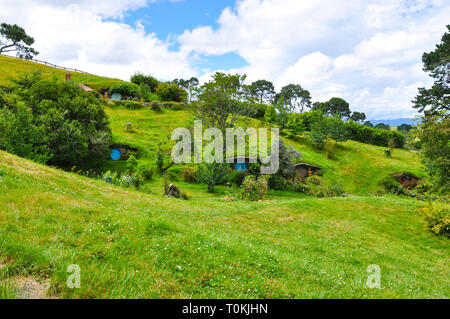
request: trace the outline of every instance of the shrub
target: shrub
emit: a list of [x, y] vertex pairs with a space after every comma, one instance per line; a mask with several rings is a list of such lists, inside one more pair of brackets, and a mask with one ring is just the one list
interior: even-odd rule
[[328, 188], [328, 192], [329, 196], [341, 196], [345, 194], [345, 190], [343, 186], [340, 182], [334, 180]]
[[379, 183], [383, 188], [386, 192], [397, 195], [406, 193], [402, 185], [396, 181], [396, 180], [389, 176], [382, 178], [381, 181]]
[[420, 179], [417, 186], [417, 192], [421, 194], [423, 194], [427, 193], [431, 191], [433, 187], [432, 186], [428, 181], [424, 179]]
[[135, 172], [137, 168], [138, 164], [138, 162], [135, 156], [131, 155], [128, 159], [126, 163], [127, 170], [130, 174]]
[[185, 190], [181, 192], [180, 197], [185, 200], [189, 200], [191, 197], [191, 196], [190, 192], [189, 192]]
[[170, 180], [177, 181], [179, 179], [180, 173], [180, 168], [176, 167], [169, 168], [167, 172]]
[[438, 235], [444, 235], [450, 238], [450, 209], [443, 204], [439, 205], [439, 204], [434, 205], [430, 202], [427, 207], [423, 208], [424, 216], [426, 222], [429, 229], [433, 232]]
[[142, 181], [140, 177], [135, 173], [131, 174], [123, 175], [122, 176], [120, 179], [120, 186], [127, 188], [133, 186], [137, 189], [139, 189], [139, 188], [142, 183]]
[[396, 148], [400, 148], [404, 146], [405, 142], [405, 136], [401, 133], [397, 131], [393, 131], [368, 127], [368, 126], [350, 121], [346, 123], [346, 127], [349, 135], [349, 139], [360, 142], [380, 146], [389, 147], [389, 142], [392, 138], [391, 146], [395, 146]]
[[162, 100], [166, 102], [170, 101], [177, 102], [185, 102], [187, 99], [187, 93], [185, 89], [179, 87], [178, 85], [169, 83], [159, 83], [157, 87], [156, 88], [155, 92]]
[[198, 170], [192, 167], [186, 167], [181, 169], [181, 176], [184, 181], [190, 183], [196, 183], [198, 178]]
[[136, 172], [139, 177], [144, 181], [148, 181], [152, 179], [154, 174], [154, 168], [146, 164], [139, 164], [137, 167]]
[[39, 76], [34, 76], [33, 81], [19, 80], [12, 94], [8, 95], [0, 108], [0, 147], [11, 153], [44, 163], [60, 166], [72, 166], [89, 158], [102, 156], [107, 154], [111, 133], [107, 116], [102, 105], [92, 94], [85, 92], [76, 85], [67, 82], [45, 79]]
[[157, 79], [149, 75], [145, 75], [141, 73], [136, 73], [131, 77], [130, 82], [140, 86], [144, 84], [149, 88], [150, 92], [155, 92], [155, 90], [159, 83]]
[[127, 83], [123, 83], [115, 86], [112, 86], [109, 90], [109, 94], [111, 95], [115, 93], [119, 93], [120, 94], [124, 97], [134, 97], [138, 95], [138, 88], [136, 85]]
[[252, 201], [263, 200], [264, 196], [268, 190], [268, 186], [267, 181], [265, 177], [261, 176], [257, 178], [253, 176], [247, 176], [244, 181], [241, 187], [241, 198], [246, 199]]
[[134, 101], [127, 100], [125, 101], [121, 101], [121, 105], [128, 109], [133, 110], [135, 110], [141, 108], [142, 106], [143, 105], [138, 102]]
[[126, 188], [134, 186], [138, 190], [143, 181], [141, 177], [140, 177], [135, 173], [131, 174], [127, 174], [121, 175], [116, 172], [107, 171], [107, 172], [102, 175], [102, 178], [104, 182], [115, 185], [121, 186]]
[[162, 109], [160, 103], [157, 101], [152, 101], [150, 105], [152, 110], [158, 113], [161, 113], [162, 111]]
[[162, 105], [163, 108], [165, 108], [177, 111], [179, 110], [183, 110], [185, 108], [185, 104], [184, 103], [174, 102], [164, 102]]
[[277, 190], [287, 190], [288, 183], [287, 182], [284, 178], [278, 175], [271, 175], [268, 181], [268, 186], [270, 189]]
[[216, 185], [220, 185], [225, 183], [229, 181], [230, 175], [230, 168], [228, 164], [224, 163], [206, 163], [199, 165], [198, 172], [198, 180], [200, 183], [204, 183], [208, 185], [208, 192], [214, 192], [214, 188]]
[[307, 182], [311, 183], [311, 184], [319, 186], [323, 184], [321, 177], [314, 175], [312, 176], [311, 176], [307, 178]]
[[238, 171], [233, 171], [230, 175], [230, 180], [233, 185], [240, 186], [242, 185], [246, 177], [246, 172]]

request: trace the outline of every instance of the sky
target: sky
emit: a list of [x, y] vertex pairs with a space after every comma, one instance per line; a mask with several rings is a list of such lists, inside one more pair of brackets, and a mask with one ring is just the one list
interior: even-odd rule
[[446, 0], [357, 0], [347, 1], [325, 0], [76, 0], [0, 0], [0, 22], [15, 23], [23, 27], [36, 41], [34, 46], [40, 53], [38, 58], [56, 64], [79, 69], [92, 73], [127, 80], [137, 71], [153, 75], [162, 81], [195, 76], [205, 83], [215, 71], [246, 74], [248, 83], [261, 79], [272, 81], [278, 90], [290, 83], [299, 84], [310, 91], [314, 101], [326, 101], [336, 96], [348, 101], [352, 110], [365, 112], [368, 119], [388, 119], [412, 117], [416, 115], [411, 102], [420, 87], [431, 85], [432, 81], [422, 69], [422, 53], [433, 50], [450, 23], [450, 2]]

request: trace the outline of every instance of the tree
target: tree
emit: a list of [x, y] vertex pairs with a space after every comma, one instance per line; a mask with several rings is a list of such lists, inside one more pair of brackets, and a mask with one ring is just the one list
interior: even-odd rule
[[233, 127], [239, 116], [246, 115], [250, 115], [251, 110], [244, 102], [246, 96], [243, 84], [246, 76], [225, 74], [218, 72], [212, 76], [212, 80], [204, 84], [199, 88], [199, 92], [197, 96], [198, 100], [194, 103], [193, 111], [196, 118], [204, 121], [207, 127], [218, 128], [225, 134], [227, 128]]
[[199, 84], [199, 80], [195, 77], [191, 77], [189, 80], [179, 79], [175, 79], [171, 82], [187, 90], [188, 94], [188, 101], [191, 102], [194, 95], [195, 90], [197, 89]]
[[270, 103], [272, 102], [275, 95], [275, 89], [273, 83], [269, 81], [263, 80], [259, 80], [254, 82], [250, 85], [250, 92], [253, 97], [255, 97], [260, 104], [266, 103]]
[[360, 122], [364, 122], [362, 121], [366, 120], [366, 116], [365, 113], [361, 112], [353, 112], [350, 118], [355, 122], [359, 123]]
[[423, 123], [417, 131], [417, 137], [420, 139], [421, 149], [420, 153], [426, 170], [430, 176], [430, 181], [434, 191], [445, 193], [449, 192], [450, 181], [450, 177], [449, 173], [450, 169], [450, 118], [440, 114], [438, 115], [423, 117]]
[[375, 128], [380, 129], [386, 130], [390, 130], [390, 126], [386, 124], [382, 123], [380, 123], [376, 125]]
[[447, 25], [447, 31], [442, 38], [442, 43], [438, 44], [435, 50], [423, 55], [424, 71], [428, 72], [435, 81], [431, 89], [419, 88], [419, 94], [413, 102], [415, 108], [424, 113], [418, 130], [417, 135], [420, 140], [422, 161], [430, 176], [430, 181], [435, 191], [448, 192], [449, 188], [450, 154], [450, 121], [449, 117], [450, 105], [450, 89], [449, 85], [450, 61], [450, 25]]
[[43, 79], [40, 75], [32, 75], [18, 80], [13, 92], [7, 96], [6, 101], [0, 105], [0, 147], [9, 152], [41, 162], [65, 167], [80, 163], [89, 158], [107, 155], [111, 134], [108, 119], [103, 107], [92, 93], [85, 92], [77, 85], [63, 81]]
[[186, 90], [178, 86], [177, 84], [173, 83], [164, 83], [160, 82], [156, 88], [155, 93], [157, 95], [164, 101], [183, 102], [187, 101], [187, 94]]
[[328, 129], [329, 137], [334, 140], [336, 144], [340, 142], [344, 142], [348, 140], [349, 136], [349, 133], [347, 129], [346, 124], [338, 115], [336, 115], [326, 120], [328, 121]]
[[374, 127], [372, 123], [369, 121], [367, 121], [363, 123], [363, 125], [368, 127], [373, 128]]
[[[442, 43], [438, 44], [435, 50], [424, 54], [422, 58], [424, 65], [423, 69], [430, 74], [430, 75], [435, 81], [433, 85], [430, 89], [423, 88], [419, 88], [419, 95], [413, 100], [414, 106], [412, 106], [420, 111], [418, 112], [425, 112], [429, 114], [439, 114], [443, 117], [448, 117], [450, 109], [450, 37], [450, 25], [447, 25], [448, 32], [445, 33], [442, 38]], [[442, 111], [444, 113], [438, 113]]]
[[402, 133], [407, 133], [415, 128], [411, 125], [405, 124], [400, 125], [397, 129], [399, 131], [404, 132]]
[[311, 108], [311, 96], [309, 91], [304, 89], [300, 85], [290, 84], [284, 87], [283, 87], [277, 99], [283, 98], [284, 103], [288, 108], [290, 112], [300, 112], [300, 113], [304, 112], [305, 108]]
[[195, 92], [198, 88], [199, 84], [199, 82], [198, 78], [194, 77], [191, 77], [189, 80], [189, 85], [187, 91], [188, 89], [189, 99], [189, 103], [191, 103]]
[[151, 92], [155, 92], [156, 88], [157, 87], [159, 82], [157, 79], [150, 75], [144, 75], [143, 73], [137, 72], [131, 77], [130, 82], [131, 82], [140, 86], [140, 85], [145, 84], [148, 86], [151, 91]]
[[0, 27], [0, 54], [11, 52], [15, 52], [18, 57], [26, 59], [31, 59], [40, 53], [30, 46], [36, 41], [33, 38], [26, 34], [25, 30], [16, 24], [12, 25], [4, 23], [2, 23]]
[[336, 115], [336, 114], [341, 117], [350, 117], [351, 113], [349, 103], [344, 100], [344, 99], [336, 97], [332, 97], [328, 102], [315, 102], [313, 105], [313, 110], [321, 110], [324, 114], [329, 115]]
[[347, 141], [350, 135], [349, 131], [345, 122], [337, 114], [332, 117], [326, 117], [316, 118], [314, 122], [311, 125], [311, 130], [310, 139], [312, 143], [320, 148], [323, 148], [326, 140], [329, 138], [335, 141], [335, 144]]
[[220, 185], [228, 182], [230, 174], [229, 175], [230, 170], [230, 166], [225, 163], [204, 163], [199, 165], [198, 172], [198, 181], [208, 185], [208, 192], [213, 193], [215, 185]]

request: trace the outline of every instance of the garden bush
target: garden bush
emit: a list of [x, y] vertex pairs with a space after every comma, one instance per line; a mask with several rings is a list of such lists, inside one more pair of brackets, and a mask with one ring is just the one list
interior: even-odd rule
[[153, 167], [147, 164], [139, 164], [136, 169], [136, 172], [139, 177], [144, 181], [147, 181], [152, 180], [155, 171]]
[[230, 175], [230, 180], [232, 184], [240, 187], [243, 183], [247, 175], [247, 173], [246, 172], [238, 171], [233, 171]]
[[389, 193], [397, 195], [404, 194], [406, 193], [402, 185], [399, 183], [393, 178], [389, 176], [387, 176], [380, 180], [379, 185], [382, 186], [383, 190]]
[[168, 109], [177, 111], [182, 110], [186, 107], [184, 103], [176, 102], [164, 102], [163, 104], [162, 102], [162, 107]]
[[438, 235], [444, 235], [450, 238], [450, 211], [448, 207], [443, 204], [434, 204], [434, 205], [430, 202], [427, 207], [423, 208], [424, 216], [426, 222], [429, 229], [433, 232]]
[[159, 83], [155, 91], [156, 95], [158, 95], [162, 100], [166, 102], [170, 101], [177, 102], [183, 102], [187, 101], [187, 91], [175, 84], [167, 83]]
[[107, 155], [111, 134], [108, 118], [101, 103], [91, 94], [85, 92], [76, 85], [64, 81], [48, 80], [37, 74], [19, 79], [11, 94], [3, 95], [0, 107], [0, 147], [8, 152], [43, 163], [59, 166], [72, 166], [90, 158], [98, 158]]
[[252, 176], [251, 175], [246, 177], [241, 187], [241, 198], [245, 200], [255, 201], [262, 200], [268, 189], [268, 184], [266, 178], [262, 176], [258, 177]]
[[346, 122], [346, 125], [350, 139], [356, 141], [369, 144], [380, 146], [389, 147], [389, 141], [392, 140], [391, 146], [398, 148], [402, 148], [405, 143], [405, 136], [401, 133], [397, 131], [393, 131], [369, 127], [362, 124], [356, 123], [352, 121]]
[[151, 109], [156, 112], [159, 113], [163, 112], [162, 111], [161, 104], [157, 101], [152, 101], [150, 105]]
[[180, 171], [181, 171], [179, 167], [173, 167], [169, 169], [168, 169], [167, 173], [169, 178], [169, 180], [176, 181], [178, 181], [180, 176]]
[[287, 180], [279, 175], [271, 175], [269, 179], [268, 180], [268, 187], [273, 190], [287, 190], [288, 186], [288, 184]]
[[188, 183], [197, 183], [198, 177], [198, 170], [192, 167], [186, 167], [181, 169], [181, 176], [184, 181]]
[[111, 95], [115, 93], [119, 93], [120, 94], [124, 97], [137, 97], [138, 95], [138, 86], [134, 84], [124, 83], [114, 86], [112, 86], [109, 90], [109, 94]]
[[141, 73], [136, 73], [131, 77], [130, 82], [140, 86], [144, 84], [149, 88], [150, 92], [155, 92], [155, 90], [158, 85], [159, 81], [155, 78], [154, 77], [149, 75], [145, 75]]

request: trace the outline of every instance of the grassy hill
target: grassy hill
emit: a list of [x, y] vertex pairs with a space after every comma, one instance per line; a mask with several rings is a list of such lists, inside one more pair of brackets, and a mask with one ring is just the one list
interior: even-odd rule
[[[91, 298], [131, 297], [136, 298], [199, 298], [203, 297], [244, 298], [385, 298], [448, 298], [450, 294], [448, 239], [434, 236], [425, 229], [419, 210], [421, 202], [393, 197], [367, 197], [318, 199], [276, 196], [266, 202], [224, 202], [218, 197], [201, 193], [202, 198], [185, 201], [132, 191], [27, 161], [0, 151], [0, 276], [12, 282], [16, 276], [32, 277], [41, 282], [50, 281], [50, 294], [56, 297]], [[366, 267], [374, 263], [381, 267], [382, 289], [365, 289]], [[69, 290], [66, 285], [68, 264], [78, 264], [81, 269], [81, 289]], [[0, 295], [9, 295], [4, 283], [0, 289]]]
[[[352, 141], [347, 142], [337, 146], [334, 159], [328, 159], [324, 152], [312, 148], [305, 137], [299, 137], [285, 141], [302, 153], [302, 161], [317, 165], [323, 168], [325, 181], [339, 181], [349, 193], [361, 195], [373, 194], [380, 189], [378, 182], [384, 177], [390, 174], [403, 171], [410, 172], [424, 178], [425, 174], [421, 166], [420, 160], [416, 153], [407, 150], [395, 149], [392, 158], [386, 158], [384, 154], [385, 148]], [[139, 149], [139, 160], [153, 162], [158, 143], [165, 140], [172, 130], [178, 127], [189, 127], [193, 120], [192, 113], [188, 110], [180, 111], [164, 110], [164, 113], [157, 113], [147, 107], [136, 110], [129, 110], [123, 107], [115, 107], [107, 106], [106, 110], [109, 115], [114, 136], [114, 142], [129, 144]], [[111, 169], [119, 170], [125, 167], [125, 162], [106, 161], [102, 166], [102, 170]], [[131, 122], [133, 126], [133, 132], [126, 131], [126, 122]], [[253, 121], [252, 125], [263, 125], [257, 121]]]
[[[384, 176], [401, 171], [410, 172], [420, 177], [426, 176], [416, 153], [405, 150], [395, 150], [393, 157], [389, 159], [384, 156], [384, 148], [351, 141], [344, 143], [336, 148], [335, 160], [328, 159], [325, 154], [310, 147], [305, 137], [298, 137], [292, 140], [285, 141], [301, 152], [303, 161], [320, 166], [324, 169], [324, 178], [328, 181], [339, 181], [349, 193], [361, 195], [374, 194], [379, 188], [378, 183]], [[168, 135], [177, 127], [188, 127], [193, 120], [192, 114], [188, 110], [178, 111], [164, 110], [164, 113], [157, 113], [147, 107], [136, 110], [130, 110], [123, 107], [113, 106], [105, 106], [110, 119], [114, 142], [129, 144], [139, 149], [138, 153], [139, 161], [153, 163], [158, 143], [166, 140]], [[36, 63], [8, 57], [0, 56], [0, 87], [11, 85], [10, 78], [16, 78], [25, 73], [40, 71], [50, 76], [55, 75], [64, 80], [65, 71], [53, 68]], [[97, 89], [124, 81], [84, 74], [77, 74], [73, 73], [73, 80]], [[107, 160], [100, 164], [100, 171], [113, 170], [120, 170], [125, 168], [125, 162], [116, 162]], [[126, 122], [131, 122], [134, 129], [130, 132], [126, 130]], [[262, 124], [257, 121], [252, 121], [252, 125], [261, 126]]]
[[[2, 56], [0, 54], [0, 88], [9, 88], [14, 84], [10, 79], [16, 79], [26, 73], [30, 74], [36, 72], [40, 72], [46, 76], [50, 77], [54, 77], [54, 76], [63, 80], [67, 71], [50, 67], [38, 63], [10, 57]], [[96, 90], [100, 90], [125, 82], [118, 79], [114, 79], [83, 73], [71, 72], [73, 81], [84, 84]]]
[[[319, 199], [302, 194], [286, 192], [270, 192], [265, 202], [224, 201], [220, 187], [218, 194], [207, 194], [205, 186], [176, 181], [177, 185], [192, 192], [192, 200], [186, 201], [162, 197], [162, 180], [156, 177], [143, 192], [113, 186], [103, 182], [34, 163], [0, 151], [0, 298], [16, 296], [17, 281], [27, 279], [50, 288], [43, 291], [48, 296], [63, 298], [431, 298], [448, 298], [450, 294], [448, 239], [435, 236], [426, 229], [420, 208], [425, 204], [412, 199], [389, 196], [375, 197], [380, 179], [394, 172], [405, 171], [425, 177], [418, 156], [408, 150], [395, 150], [392, 158], [384, 157], [384, 148], [351, 141], [338, 145], [334, 160], [309, 146], [305, 136], [285, 141], [301, 152], [303, 161], [322, 166], [326, 182], [339, 181], [353, 197]], [[129, 144], [137, 148], [139, 161], [153, 163], [157, 146], [177, 127], [189, 126], [193, 118], [189, 110], [154, 112], [148, 107], [132, 110], [117, 106], [104, 106], [110, 119], [114, 142]], [[34, 63], [0, 56], [0, 87], [11, 86], [10, 79], [38, 69], [50, 76], [64, 77], [65, 72]], [[97, 89], [119, 81], [85, 74], [73, 74], [74, 80]], [[381, 289], [366, 289], [367, 267], [373, 264], [381, 266]], [[81, 289], [67, 288], [67, 265], [76, 264], [81, 267]], [[97, 164], [100, 171], [124, 169], [125, 162], [104, 160]], [[126, 122], [131, 122], [134, 130], [126, 131]], [[263, 125], [253, 119], [251, 125]]]

